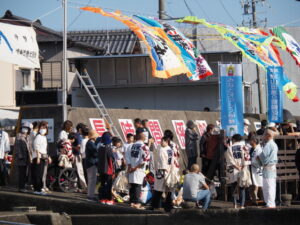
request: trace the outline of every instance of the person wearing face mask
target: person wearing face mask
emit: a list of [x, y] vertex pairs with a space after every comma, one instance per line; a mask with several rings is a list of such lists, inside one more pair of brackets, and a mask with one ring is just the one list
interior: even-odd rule
[[21, 127], [20, 133], [18, 134], [16, 138], [14, 150], [15, 152], [14, 158], [15, 162], [18, 167], [18, 188], [19, 192], [27, 192], [25, 188], [26, 179], [28, 176], [28, 168], [30, 164], [31, 159], [30, 148], [30, 136], [29, 138], [30, 130], [30, 126], [31, 124], [27, 122], [24, 122]]
[[32, 179], [34, 190], [34, 194], [44, 195], [47, 193], [44, 191], [42, 191], [43, 185], [43, 178], [45, 166], [46, 162], [51, 163], [51, 158], [48, 156], [47, 151], [47, 139], [46, 135], [48, 134], [48, 123], [45, 121], [41, 121], [39, 127], [39, 131], [34, 141], [33, 147], [32, 162]]

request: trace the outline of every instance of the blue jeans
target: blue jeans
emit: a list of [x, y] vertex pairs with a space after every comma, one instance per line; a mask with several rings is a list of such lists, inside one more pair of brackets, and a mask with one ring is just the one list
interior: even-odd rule
[[211, 194], [210, 190], [200, 190], [197, 194], [197, 198], [195, 199], [197, 202], [202, 201], [203, 203], [203, 209], [207, 209], [210, 205], [211, 201]]
[[[241, 187], [238, 187], [238, 186], [237, 182], [233, 182], [231, 186], [232, 190], [232, 194], [234, 203], [234, 205], [237, 205], [238, 201], [239, 202], [241, 207], [244, 207], [245, 203], [246, 195], [245, 188]], [[239, 191], [239, 192], [237, 191], [238, 189]]]

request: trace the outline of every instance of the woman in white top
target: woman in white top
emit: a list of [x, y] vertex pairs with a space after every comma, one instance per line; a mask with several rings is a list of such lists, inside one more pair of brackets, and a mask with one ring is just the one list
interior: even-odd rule
[[67, 120], [63, 123], [62, 130], [59, 134], [58, 139], [58, 141], [66, 141], [68, 140], [68, 136], [70, 132], [72, 132], [73, 127], [73, 123], [71, 121]]
[[39, 130], [37, 136], [36, 136], [33, 144], [32, 161], [32, 181], [34, 188], [35, 194], [45, 194], [45, 192], [42, 192], [43, 184], [43, 178], [45, 166], [46, 162], [51, 164], [51, 158], [48, 156], [47, 151], [47, 139], [46, 135], [48, 134], [48, 123], [45, 121], [41, 121], [39, 125]]

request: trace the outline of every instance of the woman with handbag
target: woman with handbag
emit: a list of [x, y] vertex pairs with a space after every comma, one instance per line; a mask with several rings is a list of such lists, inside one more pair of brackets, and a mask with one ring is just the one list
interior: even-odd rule
[[155, 152], [154, 150], [154, 160], [155, 174], [154, 189], [154, 193], [152, 201], [152, 209], [154, 210], [160, 208], [162, 195], [165, 192], [166, 198], [164, 207], [167, 212], [172, 209], [172, 192], [179, 180], [178, 170], [175, 165], [175, 159], [174, 152], [170, 146], [170, 139], [167, 137], [162, 137], [161, 144]]

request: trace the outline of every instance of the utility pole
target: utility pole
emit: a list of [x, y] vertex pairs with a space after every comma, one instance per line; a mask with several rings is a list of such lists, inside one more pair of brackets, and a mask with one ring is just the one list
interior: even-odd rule
[[62, 117], [63, 121], [67, 120], [67, 79], [68, 72], [67, 53], [67, 0], [63, 0], [63, 7], [64, 11], [63, 16], [64, 21], [63, 36], [63, 60], [62, 87], [62, 101], [63, 111], [63, 115]]
[[167, 19], [165, 8], [165, 0], [159, 0], [159, 13], [158, 11], [159, 15], [159, 19], [161, 20], [163, 20]]
[[[265, 0], [241, 0], [242, 7], [244, 8], [244, 13], [243, 15], [247, 16], [251, 16], [251, 17], [250, 21], [244, 23], [244, 20], [243, 22], [243, 26], [245, 26], [245, 25], [253, 28], [257, 28], [259, 23], [262, 22], [267, 22], [267, 19], [263, 20], [258, 22], [256, 14], [257, 14], [256, 9], [256, 5], [259, 3], [264, 3], [267, 1]], [[260, 77], [260, 70], [258, 65], [256, 64], [257, 81], [258, 89], [259, 110], [259, 113], [263, 113], [266, 111], [263, 102], [263, 98], [262, 94], [263, 92], [262, 81]], [[250, 8], [251, 10], [251, 11], [249, 10]]]

